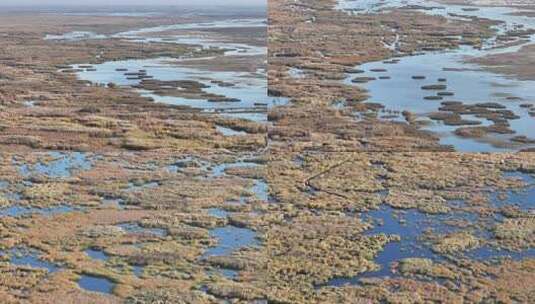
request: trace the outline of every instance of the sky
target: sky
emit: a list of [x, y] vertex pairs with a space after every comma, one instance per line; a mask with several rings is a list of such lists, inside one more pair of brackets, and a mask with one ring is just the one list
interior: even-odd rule
[[149, 0], [151, 1], [143, 0], [87, 0], [83, 1], [77, 0], [0, 0], [0, 6], [27, 6], [34, 5], [38, 6], [57, 5], [70, 5], [75, 6], [76, 4], [85, 6], [92, 5], [104, 5], [108, 6], [113, 5], [170, 5], [179, 6], [182, 4], [190, 6], [195, 5], [245, 5], [249, 6], [254, 5], [266, 5], [266, 0]]

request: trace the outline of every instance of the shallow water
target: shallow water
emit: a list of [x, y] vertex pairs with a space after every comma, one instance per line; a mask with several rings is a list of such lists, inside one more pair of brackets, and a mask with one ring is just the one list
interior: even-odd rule
[[[533, 130], [535, 123], [527, 110], [520, 107], [521, 104], [535, 100], [535, 82], [529, 81], [520, 81], [504, 78], [503, 76], [479, 70], [477, 66], [459, 62], [461, 54], [453, 53], [435, 53], [423, 55], [407, 57], [400, 60], [398, 64], [385, 64], [381, 62], [372, 62], [358, 67], [366, 71], [378, 68], [386, 68], [391, 79], [372, 81], [361, 86], [369, 91], [369, 100], [383, 104], [390, 110], [399, 111], [408, 110], [423, 117], [429, 113], [438, 111], [442, 101], [431, 101], [423, 98], [436, 93], [420, 89], [425, 85], [437, 84], [437, 78], [446, 78], [447, 91], [454, 92], [455, 96], [446, 97], [443, 101], [453, 100], [461, 101], [465, 104], [473, 104], [487, 102], [495, 102], [503, 105], [508, 109], [519, 115], [520, 119], [510, 120], [511, 128], [517, 132], [515, 135], [535, 136]], [[426, 129], [442, 134], [441, 143], [454, 145], [458, 151], [473, 152], [473, 151], [492, 152], [507, 150], [498, 148], [486, 143], [457, 137], [452, 133], [458, 126], [447, 126], [439, 122], [430, 122], [434, 125]], [[475, 120], [480, 121], [480, 126], [491, 125], [490, 121], [472, 116], [462, 115], [463, 119]], [[501, 98], [501, 94], [522, 98], [522, 101], [511, 101]], [[444, 71], [443, 68], [473, 69], [471, 71]], [[427, 80], [415, 80], [411, 78], [415, 75], [425, 75]], [[370, 76], [378, 73], [369, 73]]]
[[238, 274], [238, 271], [230, 269], [219, 269], [219, 272], [225, 277], [229, 279], [233, 279], [237, 278]]
[[256, 199], [266, 202], [269, 201], [269, 185], [263, 180], [258, 180], [258, 179], [254, 181], [253, 186], [251, 190], [255, 195]]
[[526, 183], [527, 187], [520, 189], [512, 190], [505, 192], [506, 198], [502, 200], [498, 197], [498, 193], [493, 193], [490, 198], [491, 204], [494, 207], [499, 208], [507, 206], [515, 206], [521, 211], [526, 213], [535, 211], [535, 178], [529, 174], [525, 174], [514, 172], [505, 175], [509, 177], [520, 179]]
[[[134, 38], [145, 38], [149, 37], [151, 33], [159, 33], [168, 31], [183, 30], [219, 29], [226, 28], [248, 28], [252, 27], [267, 28], [266, 20], [261, 18], [249, 18], [245, 19], [235, 19], [219, 20], [211, 22], [185, 23], [159, 26], [139, 29], [118, 33], [112, 36], [115, 38], [126, 38], [130, 39]], [[198, 37], [199, 41], [202, 41], [202, 37]], [[177, 36], [170, 36], [173, 37], [183, 37], [179, 35]]]
[[69, 13], [63, 13], [63, 15], [72, 16], [101, 16], [122, 17], [147, 17], [159, 15], [164, 14], [161, 12], [73, 12]]
[[[214, 48], [225, 49], [224, 54], [238, 56], [258, 56], [267, 54], [267, 47], [221, 41], [217, 39], [204, 37], [197, 37], [189, 35], [176, 35], [163, 38], [159, 37], [151, 37], [139, 36], [149, 33], [155, 33], [182, 26], [181, 24], [176, 26], [164, 26], [139, 30], [128, 32], [120, 33], [110, 36], [99, 34], [93, 32], [77, 31], [67, 33], [58, 35], [51, 34], [47, 34], [44, 39], [52, 41], [67, 41], [72, 42], [96, 39], [108, 39], [112, 38], [121, 39], [127, 39], [132, 42], [149, 43], [167, 43], [193, 45], [198, 45], [200, 49], [210, 49]], [[247, 26], [247, 23], [238, 23], [228, 27], [240, 27]], [[198, 28], [191, 25], [192, 27], [179, 28], [193, 30]], [[204, 26], [197, 29], [208, 28]]]
[[[216, 94], [239, 100], [239, 102], [211, 102], [207, 100], [157, 95], [153, 91], [139, 90], [142, 96], [153, 98], [155, 102], [186, 106], [234, 118], [239, 118], [262, 122], [267, 121], [267, 108], [288, 102], [287, 98], [275, 98], [267, 96], [267, 79], [265, 70], [259, 70], [255, 72], [243, 72], [233, 71], [217, 72], [181, 66], [180, 62], [188, 59], [157, 58], [157, 59], [113, 61], [91, 66], [91, 70], [83, 67], [88, 64], [72, 65], [76, 69], [81, 69], [77, 74], [79, 79], [89, 81], [96, 84], [104, 84], [112, 83], [124, 86], [133, 86], [139, 84], [140, 79], [129, 79], [122, 69], [126, 69], [130, 72], [136, 72], [140, 70], [147, 70], [147, 74], [158, 80], [195, 80], [209, 87], [203, 90], [208, 93]], [[253, 27], [266, 27], [266, 19], [250, 19], [233, 19], [210, 22], [172, 25], [139, 29], [115, 34], [109, 38], [127, 39], [131, 41], [148, 42], [159, 42], [198, 45], [202, 49], [216, 48], [225, 50], [224, 56], [267, 55], [267, 47], [222, 41], [198, 35], [194, 36], [186, 34], [163, 38], [156, 36], [162, 31]], [[93, 36], [88, 33], [69, 33], [62, 36], [46, 37], [50, 39], [78, 40]], [[221, 86], [211, 82], [215, 80], [235, 84], [232, 86]]]
[[225, 136], [242, 136], [247, 134], [246, 132], [242, 131], [237, 131], [230, 128], [228, 128], [220, 126], [216, 126], [216, 130], [220, 133]]
[[130, 41], [136, 41], [142, 43], [172, 43], [177, 44], [198, 45], [200, 50], [207, 50], [216, 48], [225, 50], [223, 54], [231, 56], [259, 56], [267, 54], [267, 48], [262, 46], [256, 46], [238, 43], [225, 42], [212, 39], [188, 36], [184, 35], [185, 36], [174, 36], [171, 38], [148, 37], [126, 36], [120, 38], [130, 39]]
[[344, 10], [352, 12], [357, 14], [362, 13], [375, 13], [385, 9], [394, 8], [403, 6], [408, 2], [405, 0], [361, 0], [357, 1], [343, 0], [339, 0], [336, 8], [340, 10]]
[[[223, 276], [229, 279], [235, 279], [238, 275], [238, 271], [233, 269], [221, 268], [217, 268], [217, 272]], [[215, 217], [220, 218], [227, 218], [229, 214], [229, 212], [224, 210], [220, 208], [211, 208], [208, 210], [208, 214]], [[204, 257], [219, 255], [221, 254], [217, 254], [217, 253], [219, 249], [217, 249], [215, 254], [210, 254], [210, 252], [205, 253]], [[228, 238], [232, 238], [233, 236], [229, 234], [229, 235], [225, 236]], [[237, 237], [241, 237], [238, 235], [234, 236]], [[236, 231], [232, 230], [231, 233]], [[221, 243], [221, 239], [219, 239], [220, 241]], [[241, 233], [241, 231], [238, 232]]]
[[9, 263], [14, 265], [21, 266], [28, 266], [34, 268], [39, 268], [46, 269], [50, 273], [58, 271], [59, 267], [49, 262], [39, 259], [36, 252], [29, 251], [24, 249], [14, 249], [10, 251], [10, 256]]
[[13, 217], [24, 216], [34, 214], [38, 214], [47, 216], [51, 216], [59, 214], [71, 212], [78, 209], [68, 206], [64, 205], [46, 208], [39, 208], [24, 206], [16, 205], [0, 209], [0, 217], [8, 216]]
[[82, 288], [89, 291], [104, 293], [110, 294], [115, 286], [115, 284], [109, 280], [105, 278], [88, 275], [82, 275], [78, 281], [78, 285]]
[[[270, 97], [267, 93], [267, 82], [265, 75], [256, 73], [231, 71], [218, 72], [180, 66], [181, 59], [165, 58], [156, 59], [114, 61], [92, 66], [95, 70], [83, 70], [77, 73], [79, 79], [102, 85], [112, 83], [123, 86], [134, 86], [140, 83], [141, 79], [129, 79], [125, 71], [117, 71], [117, 69], [127, 69], [129, 73], [144, 70], [154, 79], [163, 81], [182, 80], [194, 80], [206, 86], [205, 92], [224, 96], [229, 98], [233, 98], [240, 101], [213, 102], [203, 99], [199, 99], [169, 96], [162, 96], [147, 90], [137, 90], [142, 96], [151, 98], [156, 102], [168, 104], [186, 106], [203, 110], [207, 112], [223, 111], [226, 116], [237, 118], [243, 118], [258, 121], [267, 121], [266, 110], [274, 106], [287, 103], [287, 99]], [[233, 84], [233, 86], [220, 86], [212, 81], [220, 81]], [[81, 65], [74, 65], [73, 68], [78, 69]], [[258, 113], [246, 113], [252, 111]]]
[[501, 259], [510, 259], [518, 261], [527, 258], [535, 258], [535, 248], [530, 248], [525, 250], [519, 251], [512, 251], [504, 249], [501, 249], [489, 246], [483, 246], [469, 251], [464, 255], [472, 259], [492, 262]]
[[[98, 39], [121, 38], [127, 39], [138, 38], [147, 38], [141, 35], [152, 33], [157, 33], [165, 31], [180, 30], [212, 29], [229, 28], [258, 27], [267, 27], [266, 20], [258, 18], [250, 18], [248, 19], [236, 19], [220, 20], [212, 22], [186, 23], [167, 25], [138, 29], [114, 34], [109, 36], [86, 31], [75, 31], [56, 35], [52, 34], [48, 34], [45, 36], [45, 40], [58, 40], [75, 41], [93, 39]], [[106, 13], [107, 16], [140, 16], [154, 13]], [[77, 15], [95, 15], [92, 13], [73, 13]]]
[[[256, 163], [252, 162], [240, 160], [232, 163], [225, 163], [214, 166], [212, 169], [211, 177], [214, 178], [221, 177], [226, 175], [225, 170], [233, 168], [240, 168], [259, 167], [260, 165]], [[266, 202], [270, 200], [269, 191], [269, 186], [264, 180], [260, 179], [253, 179], [253, 184], [250, 190], [255, 196], [256, 199]], [[243, 197], [239, 200], [244, 199]]]
[[166, 167], [168, 168], [166, 169], [173, 173], [182, 172], [184, 169], [189, 168], [199, 168], [200, 171], [206, 171], [210, 168], [210, 163], [202, 159], [194, 157], [188, 156], [186, 158], [180, 159], [176, 161], [172, 164]]
[[213, 167], [211, 171], [211, 177], [213, 178], [220, 177], [226, 175], [225, 170], [235, 168], [245, 168], [256, 167], [260, 166], [256, 163], [247, 161], [239, 160], [238, 161], [230, 163], [225, 163], [219, 164]]
[[106, 262], [109, 258], [109, 256], [101, 250], [92, 249], [89, 249], [85, 250], [86, 255], [87, 255], [93, 259], [102, 261]]
[[168, 234], [166, 229], [158, 228], [146, 228], [141, 226], [137, 223], [123, 223], [125, 224], [120, 224], [116, 226], [122, 228], [125, 232], [129, 233], [140, 234], [146, 234], [153, 235], [159, 237], [164, 237]]
[[252, 27], [267, 28], [266, 19], [238, 19], [222, 20], [211, 22], [207, 22], [183, 24], [166, 25], [129, 31], [116, 34], [111, 37], [116, 38], [128, 39], [133, 41], [183, 44], [200, 45], [204, 49], [217, 48], [230, 50], [225, 52], [226, 55], [263, 55], [267, 54], [267, 48], [263, 46], [257, 46], [239, 43], [233, 43], [203, 36], [194, 36], [186, 34], [169, 36], [164, 38], [158, 37], [149, 37], [151, 33], [155, 34], [167, 31], [180, 30], [195, 30], [210, 29], [233, 28], [244, 28]]
[[[475, 214], [463, 212], [452, 211], [446, 214], [431, 215], [422, 213], [414, 209], [404, 210], [397, 210], [387, 206], [383, 206], [378, 210], [371, 211], [362, 215], [363, 221], [372, 221], [375, 227], [366, 231], [364, 235], [371, 236], [379, 234], [392, 235], [400, 235], [401, 241], [388, 242], [373, 261], [381, 267], [378, 271], [365, 272], [353, 277], [340, 277], [334, 278], [319, 286], [338, 286], [359, 284], [362, 278], [393, 278], [401, 275], [391, 271], [392, 264], [407, 258], [426, 258], [438, 262], [446, 262], [446, 257], [433, 251], [423, 237], [428, 233], [442, 235], [456, 232], [460, 229], [452, 224], [451, 220], [463, 220], [474, 226], [481, 219]], [[454, 254], [454, 256], [483, 261], [491, 261], [501, 258], [511, 258], [515, 260], [519, 260], [529, 257], [535, 257], [535, 248], [514, 252], [493, 247], [487, 245], [478, 248]], [[472, 231], [475, 235], [481, 238], [491, 237], [489, 231], [481, 230], [475, 226], [467, 231]], [[464, 204], [451, 201], [450, 206], [458, 206]]]
[[143, 266], [135, 265], [133, 266], [132, 267], [132, 271], [135, 276], [140, 277], [142, 276], [144, 271], [144, 267]]
[[220, 218], [227, 218], [229, 214], [230, 213], [220, 208], [211, 208], [208, 210], [208, 214], [215, 217]]
[[293, 78], [298, 79], [304, 78], [306, 77], [306, 73], [301, 69], [293, 67], [288, 70], [288, 74]]
[[222, 256], [229, 255], [238, 250], [242, 248], [255, 245], [257, 243], [256, 238], [256, 233], [252, 230], [244, 228], [239, 228], [232, 226], [227, 226], [225, 227], [217, 228], [210, 230], [210, 236], [218, 240], [217, 246], [210, 248], [205, 252], [204, 257], [215, 256]]
[[71, 32], [63, 34], [57, 35], [51, 34], [47, 34], [44, 39], [54, 41], [54, 40], [63, 41], [79, 41], [93, 39], [104, 39], [109, 38], [105, 35], [97, 34], [92, 32], [82, 31], [73, 31], [75, 32]]
[[40, 162], [34, 165], [23, 164], [19, 166], [19, 172], [26, 177], [33, 175], [44, 175], [53, 178], [65, 178], [70, 177], [75, 170], [88, 170], [92, 167], [92, 163], [85, 152], [72, 152], [68, 153], [56, 152], [51, 152], [47, 155], [53, 159], [48, 162]]
[[[453, 92], [455, 96], [444, 96], [443, 101], [460, 101], [467, 105], [485, 102], [497, 102], [521, 117], [509, 121], [511, 128], [517, 132], [511, 136], [490, 136], [507, 140], [512, 136], [523, 135], [535, 138], [535, 122], [525, 109], [519, 106], [523, 103], [532, 103], [535, 98], [535, 81], [523, 81], [512, 79], [506, 76], [484, 71], [478, 65], [462, 62], [468, 57], [480, 57], [484, 55], [518, 51], [521, 45], [493, 50], [495, 39], [489, 39], [488, 44], [483, 50], [477, 50], [471, 47], [462, 46], [459, 50], [444, 52], [427, 52], [421, 55], [401, 57], [398, 64], [389, 64], [382, 61], [366, 63], [356, 68], [366, 71], [362, 76], [377, 77], [383, 75], [392, 77], [388, 79], [377, 80], [358, 85], [369, 91], [369, 101], [382, 103], [388, 110], [399, 111], [408, 110], [422, 117], [439, 109], [441, 100], [424, 100], [425, 96], [436, 95], [435, 91], [421, 90], [422, 85], [438, 84], [437, 79], [446, 78], [447, 92]], [[402, 7], [408, 5], [420, 5], [429, 8], [420, 10], [424, 13], [452, 18], [451, 14], [482, 17], [506, 22], [496, 27], [499, 34], [522, 25], [526, 29], [535, 28], [535, 18], [509, 15], [518, 10], [514, 8], [492, 7], [482, 7], [475, 11], [465, 11], [466, 6], [452, 5], [443, 5], [421, 0], [385, 1], [372, 0], [360, 1], [348, 1], [340, 0], [337, 8], [347, 10], [354, 14], [367, 13], [379, 13], [385, 9]], [[454, 146], [456, 150], [466, 152], [495, 152], [520, 149], [526, 146], [519, 144], [503, 147], [494, 145], [487, 140], [478, 140], [461, 138], [452, 133], [457, 127], [447, 126], [440, 122], [431, 122], [431, 126], [424, 128], [439, 134], [442, 144]], [[472, 116], [462, 115], [466, 119], [480, 121], [480, 126], [491, 125], [490, 121]], [[379, 73], [370, 71], [378, 68], [387, 70], [387, 72]], [[426, 76], [425, 80], [414, 80], [412, 76]], [[352, 85], [351, 80], [355, 75], [349, 75], [345, 82]], [[507, 97], [522, 98], [518, 101], [507, 100]], [[529, 43], [535, 41], [533, 35]], [[401, 120], [400, 116], [394, 120]]]
[[422, 235], [426, 230], [431, 229], [436, 232], [444, 232], [452, 229], [436, 219], [431, 220], [424, 214], [413, 209], [402, 211], [394, 209], [388, 206], [384, 206], [378, 210], [371, 211], [366, 213], [362, 218], [374, 221], [374, 228], [366, 231], [365, 235], [371, 236], [380, 234], [391, 235], [399, 235], [401, 240], [387, 243], [374, 260], [380, 267], [378, 271], [366, 272], [354, 277], [348, 278], [335, 278], [328, 282], [327, 285], [338, 286], [348, 284], [357, 284], [361, 278], [379, 277], [380, 278], [398, 276], [391, 271], [391, 264], [405, 258], [415, 257], [431, 259], [438, 262], [444, 258], [435, 253], [426, 245], [419, 241]]

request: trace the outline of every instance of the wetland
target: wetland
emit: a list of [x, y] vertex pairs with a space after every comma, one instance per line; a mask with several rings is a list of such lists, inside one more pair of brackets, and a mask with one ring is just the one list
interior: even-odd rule
[[[527, 151], [532, 148], [531, 133], [532, 117], [529, 110], [533, 101], [533, 80], [529, 73], [535, 21], [529, 13], [533, 7], [517, 1], [513, 5], [508, 2], [474, 5], [470, 2], [440, 1], [331, 1], [324, 0], [305, 6], [287, 4], [283, 1], [275, 2], [274, 7], [290, 10], [292, 13], [279, 13], [272, 24], [270, 65], [270, 88], [274, 93], [293, 99], [294, 103], [286, 112], [290, 112], [302, 105], [315, 104], [325, 108], [322, 128], [312, 132], [320, 134], [331, 126], [341, 128], [337, 133], [339, 139], [367, 140], [365, 147], [353, 145], [352, 150], [389, 149], [394, 151], [423, 150], [429, 151], [442, 150], [465, 152], [484, 152]], [[292, 115], [287, 113], [278, 115], [271, 116], [280, 122], [281, 130], [291, 125], [284, 118]], [[390, 134], [390, 146], [376, 146], [385, 134]], [[295, 113], [315, 121], [314, 114], [307, 109]], [[334, 37], [343, 35], [342, 43], [320, 37], [323, 33]], [[293, 18], [295, 25], [286, 26]]]
[[511, 303], [533, 303], [535, 280], [535, 156], [530, 151], [530, 72], [502, 65], [519, 52], [529, 52], [529, 24], [516, 28], [519, 19], [529, 20], [530, 5], [512, 8], [495, 2], [470, 6], [460, 0], [428, 4], [421, 1], [302, 1], [272, 0], [267, 8], [153, 7], [37, 10], [25, 9], [0, 13], [0, 130], [0, 300], [6, 303]]

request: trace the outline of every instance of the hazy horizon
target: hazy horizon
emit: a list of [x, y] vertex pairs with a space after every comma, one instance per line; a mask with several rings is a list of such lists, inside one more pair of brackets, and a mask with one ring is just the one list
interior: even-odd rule
[[10, 7], [33, 6], [41, 7], [54, 6], [82, 7], [95, 6], [179, 6], [183, 5], [188, 7], [197, 6], [267, 6], [267, 0], [197, 0], [193, 4], [191, 0], [154, 0], [149, 4], [143, 0], [90, 0], [81, 4], [70, 1], [64, 0], [1, 0], [0, 7]]

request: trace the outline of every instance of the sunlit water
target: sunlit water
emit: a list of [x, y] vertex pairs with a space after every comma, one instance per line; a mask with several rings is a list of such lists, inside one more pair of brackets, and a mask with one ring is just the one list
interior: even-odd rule
[[207, 37], [186, 35], [175, 35], [164, 38], [158, 37], [151, 37], [147, 34], [178, 30], [193, 30], [212, 29], [256, 27], [263, 28], [267, 27], [265, 19], [231, 19], [211, 22], [207, 22], [187, 24], [178, 24], [161, 26], [130, 31], [116, 34], [111, 37], [118, 38], [129, 39], [133, 41], [144, 42], [155, 42], [187, 44], [196, 45], [200, 45], [205, 49], [213, 48], [230, 49], [234, 49], [226, 52], [226, 55], [263, 55], [267, 54], [267, 48], [263, 47], [237, 43], [231, 43]]
[[[113, 61], [95, 65], [80, 64], [71, 66], [77, 70], [79, 79], [102, 85], [112, 83], [123, 86], [137, 86], [141, 80], [124, 74], [145, 70], [150, 79], [166, 81], [177, 80], [194, 80], [206, 86], [204, 92], [227, 97], [233, 101], [216, 102], [201, 98], [166, 96], [162, 96], [147, 90], [138, 90], [142, 96], [151, 98], [156, 102], [191, 107], [233, 118], [239, 118], [262, 122], [267, 122], [267, 109], [273, 106], [287, 103], [288, 99], [269, 97], [267, 93], [267, 82], [266, 71], [262, 69], [252, 72], [227, 71], [221, 72], [184, 66], [182, 63], [191, 59], [185, 58], [158, 58], [154, 59]], [[253, 27], [266, 28], [266, 19], [253, 19], [233, 19], [199, 23], [168, 25], [134, 30], [115, 34], [108, 37], [87, 32], [73, 32], [62, 35], [47, 35], [46, 40], [54, 40], [77, 41], [88, 39], [102, 39], [106, 38], [125, 39], [143, 44], [156, 42], [195, 45], [202, 49], [224, 49], [224, 56], [262, 56], [267, 54], [267, 47], [225, 41], [204, 35], [178, 34], [170, 35], [164, 38], [157, 36], [158, 33], [177, 30], [197, 30]], [[217, 82], [232, 83], [232, 86], [217, 84]]]
[[[460, 101], [467, 105], [488, 102], [495, 102], [503, 105], [521, 118], [509, 120], [510, 128], [517, 132], [509, 136], [500, 136], [506, 140], [513, 136], [523, 135], [529, 138], [535, 137], [535, 121], [530, 115], [528, 109], [520, 107], [521, 104], [532, 103], [535, 99], [535, 81], [522, 81], [491, 72], [482, 71], [480, 66], [464, 62], [468, 57], [479, 57], [491, 54], [514, 52], [520, 49], [522, 45], [530, 44], [535, 40], [533, 34], [529, 40], [514, 46], [502, 48], [494, 48], [495, 39], [490, 39], [482, 50], [464, 46], [457, 50], [444, 52], [429, 52], [419, 55], [402, 57], [397, 64], [380, 61], [367, 63], [357, 67], [366, 73], [348, 75], [345, 83], [352, 84], [350, 80], [356, 76], [374, 77], [378, 80], [357, 84], [369, 91], [369, 101], [382, 103], [389, 110], [401, 112], [407, 110], [425, 119], [426, 115], [439, 109], [442, 101]], [[429, 8], [417, 10], [427, 14], [438, 15], [453, 19], [452, 14], [481, 17], [505, 22], [495, 27], [500, 34], [516, 29], [535, 29], [535, 18], [510, 15], [518, 10], [514, 8], [496, 7], [482, 7], [477, 10], [467, 10], [467, 6], [451, 5], [443, 5], [428, 1], [419, 0], [387, 1], [367, 0], [369, 1], [339, 1], [338, 7], [355, 15], [366, 13], [380, 13], [386, 10], [411, 5], [420, 5]], [[441, 137], [441, 144], [452, 145], [459, 151], [478, 151], [493, 152], [524, 148], [525, 146], [518, 144], [505, 147], [495, 146], [487, 141], [457, 137], [452, 132], [460, 126], [447, 126], [440, 122], [430, 121], [430, 126], [425, 128], [434, 132]], [[443, 96], [443, 100], [427, 100], [423, 97], [436, 95], [437, 91], [422, 90], [421, 86], [438, 84], [439, 77], [447, 80], [441, 84], [448, 85], [446, 91], [455, 94], [451, 96]], [[479, 121], [481, 127], [493, 124], [484, 118], [462, 114], [461, 118]], [[413, 79], [412, 76], [425, 76], [425, 79]], [[386, 69], [386, 72], [372, 72], [376, 69]], [[379, 79], [380, 76], [389, 76], [389, 79]], [[403, 119], [398, 116], [395, 120]]]
[[[93, 66], [95, 70], [91, 69], [77, 73], [80, 79], [99, 84], [113, 83], [124, 86], [135, 86], [140, 83], [141, 79], [131, 79], [125, 73], [143, 70], [154, 79], [163, 81], [184, 80], [193, 80], [209, 87], [204, 89], [205, 92], [233, 98], [240, 101], [223, 102], [219, 101], [215, 102], [206, 100], [171, 96], [161, 96], [146, 90], [139, 90], [142, 96], [151, 97], [157, 102], [205, 109], [209, 110], [242, 108], [263, 110], [260, 104], [270, 107], [281, 103], [281, 100], [267, 96], [267, 82], [264, 75], [260, 73], [240, 72], [230, 71], [216, 72], [180, 66], [180, 59], [160, 58], [157, 59], [113, 61]], [[233, 84], [233, 86], [222, 86], [211, 82], [215, 80]], [[129, 71], [117, 71], [117, 69], [126, 69]], [[81, 65], [74, 65], [78, 69]]]

